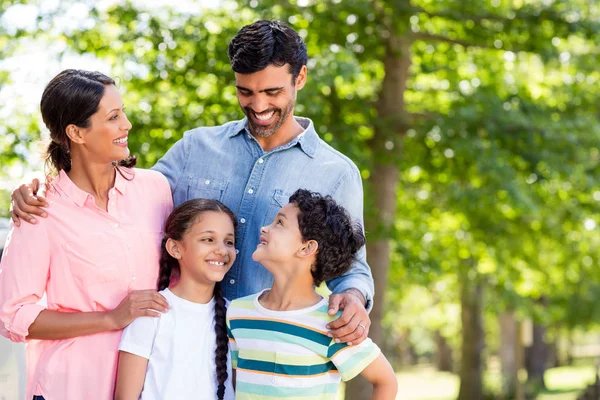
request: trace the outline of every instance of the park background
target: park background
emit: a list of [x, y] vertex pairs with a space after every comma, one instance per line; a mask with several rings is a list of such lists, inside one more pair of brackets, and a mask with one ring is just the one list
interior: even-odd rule
[[[43, 86], [63, 68], [95, 69], [117, 78], [132, 124], [129, 145], [142, 167], [151, 167], [186, 130], [242, 118], [226, 53], [227, 45], [240, 27], [259, 18], [284, 20], [305, 39], [309, 51], [308, 84], [299, 94], [295, 114], [312, 118], [320, 137], [356, 161], [364, 181], [368, 258], [377, 285], [370, 336], [381, 346], [399, 374], [399, 399], [574, 399], [595, 378], [595, 360], [600, 354], [600, 272], [597, 267], [600, 256], [600, 3], [593, 0], [256, 0], [175, 0], [97, 1], [49, 0], [27, 1], [0, 0], [0, 216], [8, 217], [9, 193], [21, 180], [43, 170], [39, 140], [48, 138], [38, 110]], [[0, 399], [17, 399], [22, 373], [23, 348], [0, 337]], [[346, 400], [367, 398], [360, 380], [347, 385]]]

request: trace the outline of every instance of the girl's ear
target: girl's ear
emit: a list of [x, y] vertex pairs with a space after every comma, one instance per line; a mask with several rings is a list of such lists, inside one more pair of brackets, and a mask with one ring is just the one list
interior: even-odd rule
[[166, 243], [165, 246], [167, 251], [172, 257], [176, 259], [180, 259], [181, 255], [179, 250], [177, 241], [173, 240], [174, 239], [169, 238]]
[[314, 240], [310, 240], [306, 242], [305, 242], [302, 248], [299, 249], [297, 253], [299, 257], [303, 258], [308, 257], [315, 256], [318, 250], [318, 242]]

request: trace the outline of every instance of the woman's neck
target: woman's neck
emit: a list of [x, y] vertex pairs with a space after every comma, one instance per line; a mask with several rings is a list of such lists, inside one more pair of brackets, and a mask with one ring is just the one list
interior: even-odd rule
[[115, 185], [116, 173], [114, 165], [111, 163], [96, 164], [91, 162], [84, 162], [81, 157], [74, 155], [71, 162], [71, 169], [67, 174], [73, 183], [82, 190], [94, 196], [97, 206], [107, 211], [108, 195], [109, 190]]
[[264, 308], [275, 311], [287, 311], [298, 310], [310, 307], [321, 301], [322, 297], [315, 292], [312, 276], [307, 276], [297, 275], [289, 277], [276, 275], [271, 289], [260, 297], [259, 301]]

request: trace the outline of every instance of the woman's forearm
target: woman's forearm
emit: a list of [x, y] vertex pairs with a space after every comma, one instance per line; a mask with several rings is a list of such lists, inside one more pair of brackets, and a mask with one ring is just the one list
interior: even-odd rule
[[58, 340], [89, 335], [119, 329], [111, 317], [110, 312], [61, 312], [50, 310], [44, 310], [38, 316], [33, 323], [30, 325], [28, 339]]

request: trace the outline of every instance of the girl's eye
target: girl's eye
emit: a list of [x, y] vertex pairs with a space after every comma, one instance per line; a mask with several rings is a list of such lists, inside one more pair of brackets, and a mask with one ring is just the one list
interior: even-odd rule
[[212, 238], [204, 238], [200, 240], [207, 242], [212, 242]]

